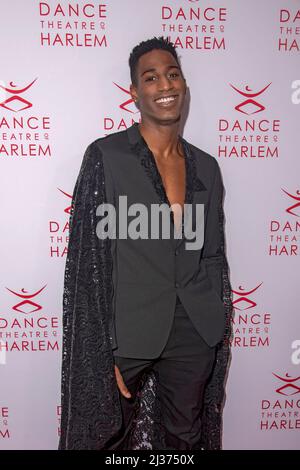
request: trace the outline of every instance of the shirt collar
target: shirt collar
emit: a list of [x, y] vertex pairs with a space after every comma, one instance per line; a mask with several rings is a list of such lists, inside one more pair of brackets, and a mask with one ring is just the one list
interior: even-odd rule
[[[198, 191], [207, 190], [205, 185], [197, 175], [195, 170], [196, 170], [195, 156], [193, 151], [190, 145], [183, 137], [179, 135], [179, 139], [180, 139], [184, 147], [184, 151], [187, 161], [188, 177], [187, 188], [193, 191]], [[140, 132], [138, 122], [134, 122], [127, 130], [128, 137], [130, 145], [136, 149], [136, 154], [139, 155], [144, 154], [142, 156], [149, 155], [149, 148], [143, 137]]]

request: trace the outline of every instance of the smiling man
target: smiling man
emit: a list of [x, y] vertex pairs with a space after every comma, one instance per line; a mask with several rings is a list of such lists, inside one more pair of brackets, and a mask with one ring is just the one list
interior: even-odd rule
[[[74, 191], [69, 246], [65, 275], [63, 326], [62, 385], [62, 408], [60, 449], [176, 449], [180, 450], [217, 449], [221, 447], [221, 428], [225, 378], [229, 355], [230, 320], [232, 305], [227, 263], [225, 256], [222, 199], [223, 189], [219, 167], [215, 159], [186, 141], [179, 133], [187, 87], [174, 45], [163, 38], [156, 37], [136, 45], [130, 55], [131, 95], [141, 113], [141, 122], [133, 124], [129, 129], [96, 140], [88, 146]], [[151, 209], [158, 204], [174, 230], [166, 238], [159, 229], [154, 237], [111, 236], [126, 220], [120, 202], [126, 196], [130, 215], [135, 216], [141, 204], [148, 210], [147, 222], [156, 229], [157, 218], [151, 219]], [[103, 215], [103, 203], [115, 207], [117, 227], [99, 235], [99, 217]], [[185, 230], [187, 218], [191, 229], [203, 227], [204, 242], [194, 250], [189, 247]]]

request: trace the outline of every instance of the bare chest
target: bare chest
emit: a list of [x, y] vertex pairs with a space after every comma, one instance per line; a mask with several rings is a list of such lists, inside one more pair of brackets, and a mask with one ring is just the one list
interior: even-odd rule
[[177, 156], [177, 157], [168, 161], [155, 157], [157, 168], [160, 174], [167, 198], [171, 206], [174, 204], [180, 204], [181, 209], [177, 206], [172, 207], [174, 215], [176, 224], [180, 225], [180, 218], [181, 210], [183, 210], [185, 199], [186, 178], [185, 169], [185, 160], [182, 156]]

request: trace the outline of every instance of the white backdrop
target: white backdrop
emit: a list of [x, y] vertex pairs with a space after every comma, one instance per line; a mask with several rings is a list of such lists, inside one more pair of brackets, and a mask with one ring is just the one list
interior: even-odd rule
[[176, 43], [189, 88], [191, 100], [184, 129], [184, 137], [216, 158], [221, 166], [226, 192], [225, 201], [227, 252], [234, 295], [235, 316], [231, 366], [227, 384], [227, 398], [224, 411], [224, 449], [299, 449], [300, 409], [299, 252], [300, 223], [299, 142], [300, 88], [300, 0], [237, 1], [195, 0], [110, 0], [106, 2], [70, 1], [2, 0], [0, 7], [0, 148], [1, 254], [0, 317], [0, 449], [57, 449], [60, 420], [60, 385], [63, 276], [67, 242], [70, 199], [85, 149], [91, 141], [106, 134], [124, 129], [141, 118], [128, 93], [130, 81], [128, 59], [130, 51], [140, 41], [159, 35], [168, 36]]

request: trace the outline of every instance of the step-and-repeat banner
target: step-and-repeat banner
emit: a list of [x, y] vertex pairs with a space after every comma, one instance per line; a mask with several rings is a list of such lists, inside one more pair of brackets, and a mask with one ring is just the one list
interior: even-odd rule
[[129, 94], [130, 79], [128, 61], [131, 49], [141, 41], [156, 36], [169, 37], [176, 45], [189, 88], [184, 137], [216, 158], [221, 167], [225, 189], [226, 238], [235, 312], [233, 323], [232, 358], [226, 389], [223, 444], [224, 449], [300, 449], [300, 324], [299, 315], [300, 293], [299, 281], [300, 227], [300, 0], [294, 0], [202, 0], [144, 0], [72, 1], [2, 0], [0, 7], [0, 190], [1, 212], [0, 353], [0, 449], [57, 449], [60, 430], [60, 392], [63, 276], [68, 242], [71, 197], [85, 149], [92, 140], [128, 127], [141, 117]]

